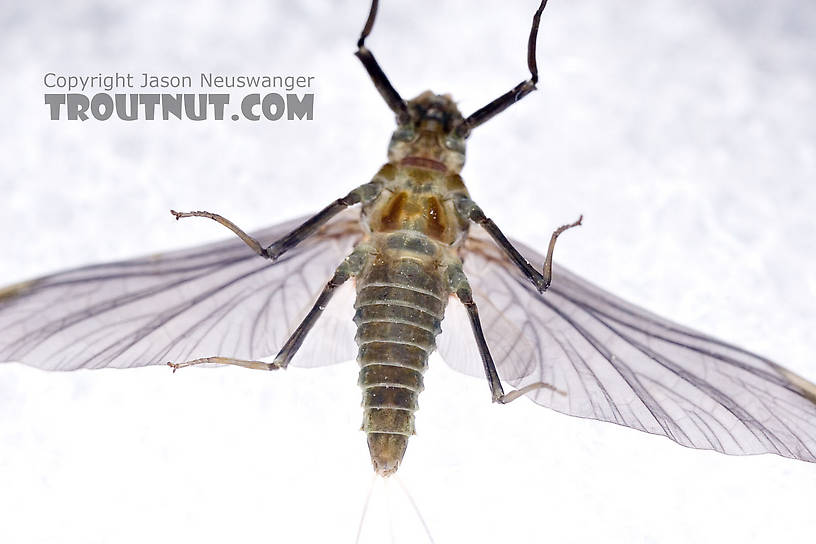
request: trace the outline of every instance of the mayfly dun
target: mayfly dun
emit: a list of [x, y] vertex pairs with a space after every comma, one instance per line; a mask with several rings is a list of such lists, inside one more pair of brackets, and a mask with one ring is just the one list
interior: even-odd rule
[[[477, 368], [487, 379], [492, 401], [503, 404], [523, 396], [563, 413], [617, 423], [669, 438], [686, 446], [736, 454], [769, 453], [816, 462], [816, 386], [769, 360], [668, 321], [622, 301], [551, 263], [557, 236], [580, 223], [580, 218], [555, 230], [544, 256], [507, 238], [470, 197], [459, 174], [465, 159], [465, 144], [472, 131], [534, 90], [538, 77], [535, 46], [544, 0], [534, 14], [527, 55], [530, 78], [467, 117], [462, 115], [450, 97], [426, 91], [410, 101], [403, 100], [364, 43], [373, 28], [378, 5], [374, 0], [358, 43], [357, 55], [397, 121], [385, 164], [373, 179], [333, 202], [316, 215], [248, 234], [226, 218], [211, 212], [174, 212], [176, 219], [202, 215], [231, 229], [237, 239], [155, 257], [84, 267], [11, 286], [0, 292], [0, 358], [52, 370], [111, 367], [122, 368], [169, 363], [174, 369], [203, 363], [235, 365], [271, 371], [299, 364], [317, 366], [351, 358], [344, 308], [354, 300], [359, 383], [363, 390], [364, 425], [374, 470], [385, 476], [398, 470], [414, 427], [414, 416], [429, 354], [436, 349], [455, 368], [472, 375]], [[471, 330], [479, 348], [479, 359], [462, 361], [456, 338], [438, 334], [446, 327]], [[320, 337], [320, 343], [303, 344], [307, 335]], [[515, 388], [505, 393], [502, 380]], [[464, 313], [448, 307], [461, 303]], [[270, 362], [258, 360], [278, 353]]]

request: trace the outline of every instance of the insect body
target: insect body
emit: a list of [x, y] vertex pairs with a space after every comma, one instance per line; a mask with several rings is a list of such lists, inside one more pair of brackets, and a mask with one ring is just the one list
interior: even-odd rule
[[[174, 213], [176, 217], [202, 216], [214, 219], [231, 229], [262, 256], [275, 259], [312, 232], [315, 227], [351, 204], [362, 203], [362, 220], [367, 233], [341, 265], [306, 319], [302, 322], [272, 364], [210, 357], [173, 365], [173, 369], [200, 363], [217, 362], [263, 369], [286, 367], [336, 288], [352, 277], [356, 277], [357, 292], [355, 321], [364, 412], [362, 428], [366, 433], [373, 466], [378, 473], [386, 477], [397, 470], [407, 448], [408, 438], [415, 433], [414, 416], [428, 358], [434, 350], [449, 296], [455, 294], [468, 310], [495, 402], [508, 402], [520, 396], [519, 390], [505, 396], [481, 328], [478, 312], [458, 254], [472, 220], [482, 223], [541, 291], [547, 289], [551, 272], [552, 248], [560, 232], [581, 222], [559, 228], [553, 235], [543, 276], [533, 269], [470, 198], [459, 173], [465, 162], [465, 140], [474, 128], [533, 90], [537, 76], [535, 45], [539, 19], [547, 1], [543, 1], [533, 19], [529, 45], [529, 65], [532, 77], [465, 120], [450, 97], [426, 91], [407, 103], [403, 101], [363, 43], [374, 24], [378, 3], [374, 0], [356, 52], [389, 106], [394, 110], [399, 126], [393, 135], [388, 149], [389, 161], [370, 183], [359, 187], [298, 228], [281, 241], [266, 248], [223, 217], [207, 212]], [[527, 385], [523, 392], [542, 387], [556, 389], [545, 381]]]
[[[372, 29], [378, 5], [374, 0], [356, 52], [398, 122], [389, 147], [389, 162], [371, 179], [310, 218], [287, 223], [250, 235], [220, 215], [207, 212], [173, 212], [177, 218], [203, 215], [229, 228], [241, 239], [145, 259], [91, 266], [48, 276], [0, 291], [0, 357], [54, 370], [170, 364], [174, 369], [204, 363], [221, 363], [271, 371], [293, 364], [327, 364], [348, 358], [351, 337], [338, 294], [355, 285], [354, 321], [364, 409], [363, 422], [375, 471], [386, 476], [398, 469], [415, 426], [413, 418], [429, 354], [438, 346], [442, 357], [468, 373], [484, 372], [494, 401], [501, 404], [526, 395], [537, 403], [568, 414], [618, 423], [670, 438], [680, 444], [735, 454], [770, 452], [816, 462], [816, 386], [772, 361], [670, 322], [620, 300], [560, 268], [553, 285], [552, 255], [557, 236], [582, 220], [554, 230], [546, 257], [507, 239], [469, 195], [459, 175], [465, 161], [465, 143], [472, 130], [534, 90], [536, 81], [535, 42], [544, 0], [534, 15], [528, 49], [530, 78], [468, 117], [462, 116], [449, 96], [426, 92], [406, 103], [392, 86], [364, 42]], [[464, 320], [475, 336], [481, 360], [458, 361], [457, 343], [436, 336], [456, 317], [444, 312], [452, 295], [466, 308]], [[505, 394], [500, 378], [518, 388]], [[278, 351], [272, 363], [256, 360]], [[349, 207], [360, 204], [361, 218]], [[259, 240], [277, 240], [266, 247]]]
[[375, 178], [380, 193], [364, 206], [363, 213], [370, 234], [366, 242], [367, 260], [358, 274], [355, 322], [357, 326], [358, 360], [361, 366], [359, 382], [364, 391], [363, 402], [365, 412], [363, 424], [375, 469], [382, 474], [389, 474], [396, 470], [404, 454], [408, 437], [414, 433], [413, 415], [429, 355], [435, 348], [446, 304], [455, 282], [463, 278], [457, 250], [466, 233], [467, 222], [456, 210], [454, 198], [468, 198], [458, 173], [464, 158], [463, 153], [444, 147], [455, 121], [461, 122], [462, 118], [449, 98], [425, 92], [408, 105], [415, 126], [400, 129], [394, 136], [389, 152], [390, 161]]

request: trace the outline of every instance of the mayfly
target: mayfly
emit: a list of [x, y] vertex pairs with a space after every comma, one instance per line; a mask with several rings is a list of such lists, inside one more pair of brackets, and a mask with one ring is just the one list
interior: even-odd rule
[[[293, 364], [319, 366], [354, 357], [346, 311], [356, 294], [354, 321], [364, 408], [363, 422], [375, 471], [385, 476], [398, 470], [414, 427], [414, 415], [429, 354], [437, 348], [449, 364], [472, 375], [477, 370], [487, 376], [493, 402], [503, 403], [524, 396], [563, 413], [613, 422], [668, 437], [683, 445], [735, 454], [770, 453], [816, 462], [816, 386], [771, 361], [663, 319], [613, 297], [563, 269], [552, 267], [552, 255], [557, 236], [581, 220], [555, 230], [545, 256], [506, 238], [469, 195], [459, 174], [464, 164], [466, 142], [471, 131], [534, 90], [538, 76], [534, 46], [546, 0], [535, 11], [528, 44], [529, 79], [465, 118], [450, 97], [426, 91], [407, 103], [392, 86], [364, 41], [372, 31], [378, 5], [374, 0], [358, 43], [357, 55], [398, 122], [388, 150], [388, 161], [373, 178], [308, 219], [288, 222], [250, 235], [223, 217], [209, 212], [173, 213], [178, 218], [203, 215], [231, 229], [240, 239], [154, 257], [80, 268], [12, 286], [0, 292], [0, 358], [54, 370], [111, 367], [122, 368], [169, 363], [175, 368], [214, 362], [272, 371]], [[461, 360], [461, 344], [449, 335], [438, 336], [443, 326], [456, 330], [460, 319], [476, 338], [481, 359]], [[462, 303], [465, 313], [447, 308], [452, 295]], [[505, 394], [501, 380], [516, 387]], [[257, 360], [278, 353], [271, 363]], [[308, 334], [321, 342], [304, 342]]]

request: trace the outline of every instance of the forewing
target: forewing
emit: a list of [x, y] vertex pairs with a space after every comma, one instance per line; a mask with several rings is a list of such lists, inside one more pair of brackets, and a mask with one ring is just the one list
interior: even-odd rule
[[[686, 446], [735, 454], [773, 453], [816, 463], [816, 385], [764, 358], [669, 321], [619, 299], [560, 267], [555, 268], [552, 285], [546, 293], [540, 295], [478, 226], [471, 233], [463, 251], [464, 268], [472, 287], [484, 330], [500, 376], [517, 388], [543, 380], [567, 394], [539, 388], [527, 394], [537, 403], [566, 414], [612, 422], [667, 437]], [[453, 300], [440, 337], [440, 353], [455, 369], [474, 375], [483, 373], [467, 322], [458, 302]], [[545, 258], [515, 241], [518, 250], [539, 270]], [[467, 341], [456, 343], [452, 335], [468, 334]]]
[[[15, 361], [50, 370], [111, 367], [124, 368], [185, 361], [211, 355], [251, 360], [275, 354], [305, 315], [337, 267], [362, 234], [355, 212], [349, 210], [338, 215], [326, 226], [273, 263], [258, 256], [237, 237], [219, 243], [137, 259], [89, 266], [54, 274], [0, 290], [0, 362]], [[293, 363], [303, 366], [323, 365], [354, 358], [353, 295], [352, 282], [346, 283], [328, 306]], [[252, 234], [263, 244], [269, 244], [298, 226], [305, 218], [299, 218]]]

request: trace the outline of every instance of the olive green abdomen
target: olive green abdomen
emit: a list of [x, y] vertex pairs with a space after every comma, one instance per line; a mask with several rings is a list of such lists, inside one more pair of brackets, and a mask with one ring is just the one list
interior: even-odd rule
[[[404, 454], [408, 439], [415, 432], [414, 413], [418, 409], [417, 398], [423, 387], [423, 374], [426, 369], [429, 355], [434, 351], [448, 296], [448, 290], [441, 271], [429, 255], [420, 256], [410, 250], [386, 250], [358, 277], [355, 322], [357, 326], [358, 361], [360, 365], [359, 384], [363, 390], [364, 415], [362, 429], [367, 433], [370, 453], [375, 470], [385, 477], [396, 471]], [[387, 238], [405, 235], [394, 233]], [[389, 245], [396, 245], [392, 238]]]

